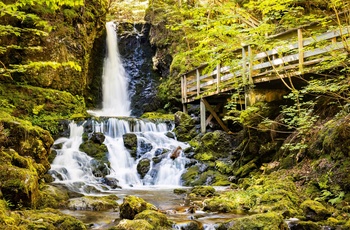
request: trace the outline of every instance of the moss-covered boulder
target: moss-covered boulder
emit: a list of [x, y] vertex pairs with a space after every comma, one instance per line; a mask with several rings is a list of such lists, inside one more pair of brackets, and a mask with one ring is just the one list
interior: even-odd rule
[[324, 205], [317, 201], [311, 200], [305, 200], [301, 205], [301, 207], [307, 220], [316, 221], [326, 220], [327, 218], [331, 216], [331, 213]]
[[193, 119], [187, 114], [179, 111], [175, 113], [175, 126], [174, 133], [175, 133], [178, 140], [181, 141], [188, 141], [195, 137], [197, 134], [195, 127], [195, 123]]
[[145, 158], [143, 159], [142, 159], [138, 162], [137, 167], [137, 171], [139, 174], [142, 180], [146, 174], [147, 174], [150, 169], [151, 161], [150, 159]]
[[108, 167], [110, 163], [109, 162], [107, 155], [108, 150], [105, 144], [103, 144], [104, 139], [104, 135], [100, 133], [93, 133], [89, 139], [85, 141], [79, 146], [79, 150], [94, 158], [91, 162], [92, 167], [92, 173], [97, 177], [103, 177], [109, 174], [109, 170]]
[[69, 199], [69, 195], [67, 191], [61, 187], [57, 187], [53, 185], [48, 184], [44, 184], [40, 190], [40, 194], [38, 204], [38, 208], [42, 209], [45, 208], [52, 208], [56, 209], [61, 208], [66, 208]]
[[50, 166], [48, 159], [51, 150], [50, 149], [53, 143], [53, 139], [49, 132], [37, 126], [33, 126], [30, 122], [21, 120], [13, 117], [7, 113], [0, 111], [0, 123], [6, 133], [6, 137], [7, 141], [0, 144], [5, 148], [14, 149], [19, 155], [32, 158], [36, 163], [34, 166], [39, 176], [42, 176], [49, 170]]
[[124, 219], [118, 223], [118, 225], [111, 228], [108, 230], [154, 230], [154, 227], [147, 221], [143, 219], [134, 220]]
[[101, 211], [114, 210], [118, 207], [118, 203], [116, 202], [118, 198], [118, 197], [114, 195], [110, 195], [108, 196], [87, 196], [71, 199], [69, 201], [67, 205], [69, 209], [74, 210], [78, 210], [97, 211]]
[[12, 150], [0, 150], [0, 177], [1, 185], [0, 190], [3, 195], [4, 199], [11, 203], [14, 207], [13, 208], [31, 207], [36, 208], [39, 197], [39, 174], [43, 169], [38, 172], [37, 167], [38, 167], [32, 158], [20, 156], [16, 151]]
[[168, 229], [172, 229], [172, 226], [173, 222], [168, 219], [166, 215], [157, 211], [153, 210], [146, 210], [140, 213], [135, 216], [134, 220], [141, 220], [141, 219], [145, 220], [153, 226], [155, 230], [156, 229], [163, 230]]
[[317, 230], [322, 229], [322, 226], [319, 226], [321, 225], [312, 221], [293, 221], [295, 222], [288, 223], [289, 229], [292, 230], [305, 230], [303, 229], [312, 230]]
[[192, 167], [187, 168], [186, 172], [181, 175], [181, 178], [183, 182], [183, 185], [188, 186], [210, 185], [217, 186], [226, 186], [232, 183], [228, 180], [228, 176], [222, 174], [216, 170], [210, 169], [205, 165], [203, 164], [202, 166], [196, 165], [190, 166]]
[[132, 157], [136, 157], [137, 153], [137, 147], [138, 145], [137, 138], [136, 134], [132, 133], [127, 133], [123, 135], [123, 139], [124, 145], [127, 149]]
[[245, 217], [239, 218], [234, 220], [234, 222], [233, 226], [228, 229], [232, 230], [251, 229], [251, 230], [255, 229], [264, 230], [287, 230], [289, 229], [287, 224], [285, 223], [284, 218], [281, 214], [273, 212], [268, 212], [270, 213], [257, 214]]
[[[213, 161], [218, 160], [221, 158], [226, 158], [230, 156], [232, 154], [233, 148], [231, 144], [232, 143], [231, 136], [225, 132], [217, 130], [217, 131], [207, 133], [200, 138], [199, 143], [196, 143], [194, 147], [195, 147], [195, 159], [202, 161]], [[190, 143], [193, 144], [193, 142]]]
[[124, 197], [123, 202], [120, 206], [120, 217], [124, 219], [128, 219], [132, 220], [138, 213], [140, 213], [145, 210], [157, 210], [157, 208], [153, 205], [147, 202], [141, 198], [134, 196], [129, 195], [129, 196]]
[[28, 229], [46, 229], [59, 230], [64, 229], [81, 230], [85, 230], [86, 226], [80, 221], [73, 217], [64, 214], [57, 210], [51, 209], [36, 210], [18, 211], [9, 211], [8, 208], [9, 203], [6, 203], [2, 200], [0, 200], [0, 229], [17, 229], [21, 230]]
[[210, 186], [197, 186], [193, 187], [190, 191], [190, 193], [194, 195], [194, 196], [205, 197], [211, 197], [215, 195], [216, 191], [214, 187]]

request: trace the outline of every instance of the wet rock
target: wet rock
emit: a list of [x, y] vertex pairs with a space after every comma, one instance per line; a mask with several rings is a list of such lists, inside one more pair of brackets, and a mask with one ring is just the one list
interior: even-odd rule
[[318, 224], [314, 222], [310, 221], [290, 221], [292, 222], [288, 222], [288, 226], [290, 230], [318, 230], [323, 228]]
[[128, 149], [129, 152], [132, 157], [136, 158], [137, 152], [137, 147], [138, 143], [137, 142], [137, 138], [136, 134], [132, 133], [127, 133], [123, 135], [124, 146]]
[[175, 133], [178, 140], [181, 141], [188, 141], [195, 137], [197, 134], [195, 127], [195, 123], [194, 120], [187, 114], [179, 111], [175, 113], [175, 122], [176, 128], [175, 126], [174, 133]]
[[105, 137], [103, 133], [98, 132], [94, 132], [93, 134], [92, 132], [92, 136], [91, 134], [90, 140], [97, 144], [102, 145], [105, 139]]
[[98, 196], [99, 197], [91, 196], [86, 196], [69, 200], [68, 204], [68, 208], [72, 210], [77, 210], [96, 211], [100, 211], [115, 210], [118, 206], [117, 202], [115, 201], [119, 198], [118, 197], [114, 195], [104, 196], [106, 197]]
[[136, 215], [134, 219], [137, 220], [142, 219], [147, 220], [147, 222], [151, 224], [155, 229], [172, 229], [172, 221], [168, 220], [167, 216], [164, 214], [160, 212], [153, 210], [146, 210]]
[[124, 219], [128, 219], [132, 220], [138, 213], [140, 213], [145, 210], [157, 210], [157, 208], [153, 205], [149, 203], [148, 203], [141, 198], [134, 196], [129, 195], [129, 196], [124, 197], [123, 202], [120, 206], [120, 217]]
[[192, 188], [190, 192], [196, 196], [205, 197], [211, 197], [216, 194], [215, 193], [216, 191], [214, 187], [210, 186], [196, 186]]
[[154, 230], [154, 228], [150, 223], [143, 219], [133, 220], [128, 219], [124, 219], [120, 221], [117, 226], [108, 229], [111, 230]]
[[331, 214], [320, 202], [312, 200], [305, 200], [301, 205], [301, 209], [302, 207], [305, 216], [307, 220], [315, 221], [319, 221], [324, 220], [331, 216]]
[[96, 177], [103, 177], [109, 174], [109, 168], [107, 166], [106, 162], [99, 161], [94, 159], [93, 159], [89, 162], [91, 163], [92, 171], [93, 175]]
[[176, 224], [176, 229], [187, 230], [202, 230], [204, 229], [203, 226], [200, 222], [194, 220], [190, 220], [190, 221], [179, 223]]
[[182, 151], [182, 149], [179, 145], [175, 150], [174, 149], [170, 156], [171, 159], [174, 160], [178, 157], [179, 157]]
[[103, 144], [99, 144], [92, 141], [93, 140], [89, 140], [85, 142], [84, 142], [79, 146], [79, 150], [96, 159], [97, 160], [104, 161], [102, 162], [107, 163], [108, 161], [106, 154], [108, 151], [107, 147]]
[[235, 220], [233, 226], [229, 229], [231, 230], [252, 229], [269, 229], [274, 230], [287, 230], [289, 229], [287, 224], [286, 224], [282, 215], [278, 213], [274, 212], [270, 212], [270, 213], [257, 214], [245, 217], [239, 218]]
[[150, 159], [144, 158], [145, 159], [141, 159], [137, 165], [137, 171], [140, 175], [141, 179], [145, 178], [144, 177], [150, 169]]
[[109, 177], [105, 177], [102, 179], [102, 183], [103, 183], [109, 186], [113, 189], [121, 188], [120, 184], [119, 186], [119, 181], [115, 178]]
[[186, 189], [176, 188], [175, 190], [174, 188], [174, 193], [179, 195], [182, 194], [186, 194], [187, 192], [187, 190]]
[[139, 145], [138, 152], [137, 152], [139, 156], [141, 156], [146, 153], [152, 150], [153, 147], [151, 143], [147, 143], [145, 140], [141, 140], [139, 143]]
[[167, 132], [165, 135], [170, 138], [175, 139], [175, 134], [172, 132]]

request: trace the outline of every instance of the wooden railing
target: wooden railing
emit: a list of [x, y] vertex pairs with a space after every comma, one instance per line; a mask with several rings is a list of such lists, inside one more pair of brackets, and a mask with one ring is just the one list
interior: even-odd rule
[[273, 49], [253, 55], [251, 46], [247, 45], [242, 47], [242, 58], [235, 67], [223, 66], [218, 65], [215, 70], [207, 74], [201, 74], [206, 65], [203, 65], [184, 74], [181, 79], [182, 101], [184, 104], [199, 100], [200, 98], [225, 92], [236, 89], [238, 82], [245, 84], [254, 84], [274, 80], [281, 78], [295, 76], [316, 71], [312, 67], [330, 57], [334, 56], [336, 51], [347, 52], [349, 50], [347, 46], [350, 39], [346, 39], [350, 33], [350, 27], [344, 27], [344, 28], [324, 33], [318, 36], [303, 39], [302, 30], [300, 29], [297, 30], [297, 42], [286, 46], [276, 47]]

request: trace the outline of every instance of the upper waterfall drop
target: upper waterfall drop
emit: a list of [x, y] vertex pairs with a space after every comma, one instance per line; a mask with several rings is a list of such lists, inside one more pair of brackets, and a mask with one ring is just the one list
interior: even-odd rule
[[131, 104], [127, 89], [128, 89], [128, 84], [127, 75], [123, 66], [122, 63], [119, 52], [117, 39], [116, 27], [115, 23], [112, 21], [106, 23], [106, 29], [107, 35], [106, 39], [107, 47], [107, 54], [104, 60], [102, 80], [103, 81], [102, 94], [103, 92], [102, 110], [87, 111], [91, 114], [95, 116], [117, 117], [120, 116], [126, 117], [130, 116], [130, 104]]

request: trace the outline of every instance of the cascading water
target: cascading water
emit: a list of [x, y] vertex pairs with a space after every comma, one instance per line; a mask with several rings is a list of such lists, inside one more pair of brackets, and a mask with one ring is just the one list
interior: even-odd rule
[[[168, 136], [173, 126], [163, 123], [157, 124], [136, 119], [130, 121], [112, 118], [102, 122], [92, 121], [93, 133], [102, 133], [106, 136], [104, 143], [107, 147], [108, 151], [107, 155], [110, 166], [105, 168], [109, 173], [105, 176], [98, 176], [94, 175], [95, 159], [78, 149], [83, 142], [84, 123], [79, 126], [72, 122], [70, 125], [70, 138], [60, 138], [55, 141], [55, 146], [60, 146], [60, 148], [56, 149], [57, 155], [51, 166], [51, 173], [57, 182], [64, 183], [70, 188], [75, 191], [84, 193], [108, 191], [113, 189], [108, 182], [112, 179], [118, 180], [118, 187], [138, 187], [147, 185], [170, 186], [180, 186], [182, 182], [180, 178], [189, 160], [182, 153], [177, 157], [172, 160], [171, 155], [176, 148], [185, 149], [188, 145]], [[130, 134], [137, 136], [137, 147], [136, 156], [132, 157], [124, 145], [123, 135]], [[141, 161], [146, 161], [149, 163], [148, 170], [142, 178], [137, 168]]]
[[119, 53], [117, 38], [116, 28], [114, 22], [106, 22], [106, 29], [107, 35], [106, 39], [107, 47], [107, 55], [104, 61], [103, 72], [102, 81], [103, 79], [103, 93], [102, 110], [93, 111], [89, 111], [89, 113], [95, 116], [130, 116], [130, 99], [127, 91], [128, 83], [125, 70], [122, 63]]
[[[127, 93], [127, 81], [125, 77], [125, 72], [119, 57], [115, 27], [113, 21], [106, 24], [108, 53], [105, 59], [103, 77], [103, 108], [99, 111], [90, 111], [91, 115], [103, 116], [102, 121], [91, 120], [79, 125], [73, 122], [69, 125], [70, 131], [70, 137], [57, 139], [54, 144], [57, 155], [51, 166], [51, 173], [56, 182], [64, 183], [72, 190], [83, 193], [89, 193], [109, 191], [123, 187], [158, 186], [181, 186], [181, 176], [185, 169], [185, 165], [189, 162], [182, 152], [189, 145], [177, 141], [171, 131], [173, 127], [170, 122], [166, 123], [155, 123], [133, 118], [114, 118], [122, 116], [129, 116], [130, 102]], [[100, 145], [105, 147], [107, 162], [96, 158], [87, 150], [82, 151], [82, 145], [89, 142], [88, 148], [93, 148], [94, 144], [92, 140], [94, 135], [103, 136]], [[127, 149], [123, 139], [127, 135], [132, 136], [136, 141], [134, 150]], [[171, 155], [177, 150], [175, 157]]]

